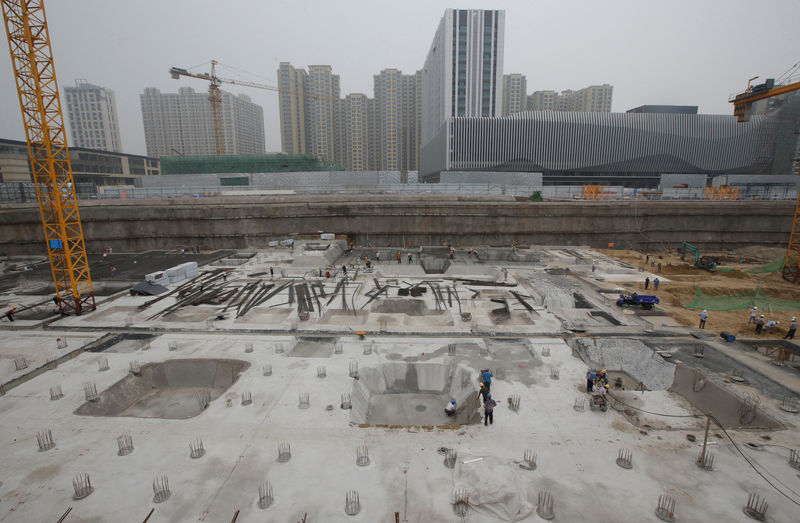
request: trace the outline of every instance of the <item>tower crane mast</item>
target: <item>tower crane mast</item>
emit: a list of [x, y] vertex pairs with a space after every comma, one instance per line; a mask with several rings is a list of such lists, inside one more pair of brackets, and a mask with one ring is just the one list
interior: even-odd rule
[[[732, 97], [728, 100], [734, 104], [734, 114], [740, 122], [749, 121], [753, 102], [800, 90], [800, 82], [787, 82], [782, 85], [775, 85], [775, 79], [768, 79], [762, 84], [751, 86], [750, 82], [759, 77], [752, 77], [748, 82], [748, 88], [743, 92]], [[800, 192], [799, 192], [794, 214], [791, 234], [784, 259], [782, 274], [783, 278], [794, 283], [800, 282]]]
[[27, 141], [31, 166], [57, 298], [64, 312], [80, 313], [96, 307], [70, 161], [49, 34], [43, 0], [0, 0]]

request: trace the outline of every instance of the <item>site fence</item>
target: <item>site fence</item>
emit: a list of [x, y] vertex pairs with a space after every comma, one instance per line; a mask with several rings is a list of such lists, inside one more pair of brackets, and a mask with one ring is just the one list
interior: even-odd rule
[[[475, 184], [421, 183], [402, 184], [338, 185], [252, 186], [178, 186], [125, 188], [97, 187], [90, 184], [78, 184], [77, 191], [79, 199], [109, 199], [132, 200], [272, 196], [299, 194], [321, 195], [326, 194], [406, 194], [411, 195], [420, 194], [509, 196], [528, 200], [538, 192], [543, 200], [589, 200], [596, 201], [643, 200], [705, 200], [724, 199], [747, 200], [796, 200], [798, 195], [797, 187], [792, 184], [753, 184], [739, 186], [735, 198], [711, 198], [706, 188], [637, 189], [618, 186], [591, 186], [591, 190], [581, 185], [547, 186], [523, 186], [485, 183]], [[36, 196], [32, 183], [15, 183], [11, 184], [0, 184], [0, 204], [36, 201]]]

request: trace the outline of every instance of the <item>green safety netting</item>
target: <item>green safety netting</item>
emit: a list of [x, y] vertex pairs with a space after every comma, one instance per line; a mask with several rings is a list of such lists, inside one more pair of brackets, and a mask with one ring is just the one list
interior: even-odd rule
[[706, 294], [696, 286], [694, 299], [693, 303], [685, 307], [691, 309], [701, 309], [721, 311], [728, 310], [744, 310], [755, 305], [760, 309], [769, 311], [788, 310], [800, 310], [800, 301], [796, 301], [782, 300], [771, 297], [760, 288], [752, 292], [745, 294], [726, 296], [715, 296]]
[[784, 257], [781, 257], [758, 267], [745, 271], [745, 272], [758, 274], [759, 273], [768, 273], [781, 272], [783, 267]]

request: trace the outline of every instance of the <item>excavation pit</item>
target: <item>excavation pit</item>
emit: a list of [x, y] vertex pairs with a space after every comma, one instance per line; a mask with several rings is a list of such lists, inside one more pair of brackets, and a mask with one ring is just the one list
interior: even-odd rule
[[247, 362], [238, 360], [218, 359], [181, 359], [143, 365], [140, 376], [129, 375], [114, 384], [100, 394], [100, 400], [96, 402], [87, 402], [74, 412], [79, 415], [102, 416], [121, 416], [147, 418], [176, 419], [185, 419], [195, 417], [204, 411], [205, 405], [197, 399], [203, 390], [210, 392], [210, 402], [221, 396], [238, 378], [241, 373], [251, 365]]
[[[403, 426], [471, 424], [480, 422], [480, 415], [474, 393], [474, 382], [469, 368], [459, 366], [431, 363], [405, 363], [397, 362], [383, 364], [375, 367], [359, 369], [359, 379], [354, 382], [351, 394], [352, 402], [351, 419], [354, 423]], [[454, 416], [447, 416], [444, 411], [445, 405], [454, 398], [458, 407]]]

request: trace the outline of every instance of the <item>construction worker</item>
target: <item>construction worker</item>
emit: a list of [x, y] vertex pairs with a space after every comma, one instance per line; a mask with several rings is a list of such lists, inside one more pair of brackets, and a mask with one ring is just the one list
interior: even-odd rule
[[454, 416], [456, 411], [456, 400], [452, 399], [449, 403], [448, 402], [445, 408], [445, 412], [447, 416]]
[[780, 323], [780, 322], [775, 320], [771, 320], [765, 324], [765, 334], [769, 334], [772, 328]]
[[650, 280], [648, 275], [645, 279], [645, 290], [647, 290], [649, 288]]
[[760, 335], [764, 326], [765, 323], [764, 314], [760, 315], [757, 321], [755, 329], [755, 334]]
[[655, 277], [654, 281], [653, 282], [654, 287], [654, 291], [657, 291], [659, 286], [660, 281], [658, 277]]
[[371, 261], [367, 256], [365, 259], [365, 265], [367, 269], [370, 269], [371, 267]]
[[488, 426], [488, 424], [493, 424], [493, 410], [497, 403], [492, 399], [491, 393], [488, 393], [484, 402], [485, 421], [484, 422], [485, 426]]
[[481, 382], [479, 393], [479, 398], [483, 398], [482, 399], [481, 403], [485, 402], [486, 398], [489, 393], [489, 389], [486, 386], [484, 382]]
[[376, 251], [376, 263], [379, 263], [380, 261], [380, 251]]
[[412, 264], [413, 263], [413, 259], [412, 254], [411, 252], [408, 252], [408, 264]]
[[797, 327], [797, 322], [796, 317], [792, 317], [789, 329], [787, 333], [784, 337], [784, 339], [788, 339], [792, 340], [794, 337]]
[[492, 372], [487, 368], [482, 371], [482, 375], [483, 381], [488, 391], [491, 387], [491, 380], [493, 376]]
[[401, 255], [400, 251], [398, 251], [396, 257], [398, 265], [399, 264], [401, 264]]
[[753, 306], [750, 311], [750, 317], [749, 315], [748, 325], [751, 324], [756, 324], [757, 320], [757, 307]]
[[13, 322], [14, 320], [13, 316], [15, 312], [17, 309], [17, 307], [16, 306], [11, 309], [5, 312], [5, 316], [7, 317], [9, 321]]
[[587, 393], [591, 393], [592, 392], [594, 387], [594, 383], [597, 378], [597, 372], [593, 370], [590, 369], [587, 373]]
[[115, 266], [112, 265], [110, 268], [111, 275], [112, 279], [115, 279], [117, 274], [117, 270]]
[[342, 265], [342, 270], [344, 278], [345, 277], [347, 276], [347, 269], [346, 265]]
[[708, 316], [707, 310], [704, 309], [699, 315], [700, 319], [699, 326], [700, 329], [704, 329]]

